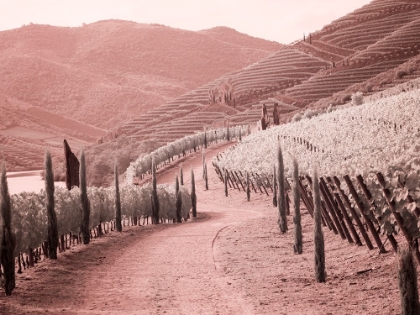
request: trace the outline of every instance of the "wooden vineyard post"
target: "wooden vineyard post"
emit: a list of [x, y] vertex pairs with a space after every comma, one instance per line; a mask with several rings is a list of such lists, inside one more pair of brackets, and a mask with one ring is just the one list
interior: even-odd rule
[[349, 243], [354, 243], [354, 242], [346, 225], [347, 221], [345, 223], [344, 219], [344, 215], [336, 202], [324, 178], [320, 178], [321, 184], [321, 188], [323, 185], [326, 194], [331, 206], [335, 212], [337, 216], [339, 223], [341, 226], [345, 236]]
[[[359, 175], [356, 178], [363, 192], [368, 200], [371, 204], [374, 204], [373, 196], [364, 182], [363, 176]], [[397, 251], [398, 253], [398, 245], [393, 235], [391, 234], [387, 234], [388, 238], [390, 241], [391, 245], [396, 253]]]
[[[305, 190], [303, 185], [300, 178], [299, 180], [299, 185], [301, 193], [301, 197], [307, 209], [311, 216], [312, 218], [313, 216], [313, 207], [308, 200], [309, 199], [306, 190]], [[324, 224], [325, 226], [325, 223]]]
[[[325, 207], [325, 205], [322, 201], [321, 204], [321, 212], [323, 215], [327, 224], [334, 233], [334, 234], [338, 234], [338, 231], [333, 222], [328, 212]], [[311, 186], [312, 186], [312, 179], [308, 176], [306, 176], [306, 178]]]
[[268, 192], [264, 184], [264, 182], [258, 174], [256, 172], [256, 176], [259, 181], [260, 179], [261, 185], [263, 188], [267, 196], [269, 196]]
[[234, 189], [239, 189], [239, 186], [237, 184], [235, 179], [231, 177], [230, 173], [229, 172], [228, 170], [227, 172], [228, 180], [231, 182]]
[[334, 193], [335, 199], [337, 202], [340, 209], [343, 214], [344, 219], [345, 219], [353, 238], [356, 245], [361, 246], [362, 244], [356, 230], [355, 229], [344, 205], [338, 193]]
[[[308, 202], [311, 206], [312, 210], [313, 215], [314, 213], [314, 208], [313, 197], [310, 190], [308, 191], [305, 187], [303, 183], [302, 181], [302, 188], [304, 191], [307, 197]], [[330, 221], [325, 217], [323, 213], [321, 213], [321, 221], [323, 226], [327, 226], [329, 230], [332, 230], [332, 226], [330, 225]], [[306, 177], [307, 180], [311, 187], [312, 186], [312, 182], [310, 178]], [[302, 180], [306, 178], [304, 177], [302, 177]]]
[[234, 175], [235, 174], [237, 179], [238, 179], [241, 186], [244, 192], [245, 191], [246, 191], [241, 179], [238, 175], [236, 171], [234, 171]]
[[348, 175], [345, 175], [344, 178], [349, 189], [351, 194], [353, 197], [359, 210], [364, 218], [365, 222], [366, 222], [373, 237], [380, 251], [380, 253], [382, 253], [386, 252], [384, 248], [381, 240], [371, 220], [365, 213], [365, 209], [363, 204], [354, 187], [352, 182]]
[[395, 203], [392, 199], [392, 195], [388, 188], [386, 188], [386, 185], [384, 177], [381, 173], [377, 173], [377, 177], [379, 182], [383, 189], [384, 194], [388, 204], [396, 220], [399, 227], [407, 241], [411, 249], [415, 251], [416, 258], [419, 263], [420, 263], [420, 253], [418, 250], [417, 246], [414, 246], [414, 241], [410, 235], [409, 234], [406, 228], [405, 228], [403, 219], [400, 214], [396, 211], [395, 207]]
[[262, 187], [257, 184], [257, 180], [256, 180], [254, 175], [251, 171], [251, 174], [254, 181], [255, 179], [255, 182], [257, 186], [261, 193], [262, 195], [263, 193], [263, 192], [261, 188]]
[[340, 195], [344, 201], [347, 207], [350, 211], [352, 215], [352, 216], [356, 222], [361, 233], [365, 241], [367, 247], [371, 250], [373, 249], [373, 246], [360, 219], [357, 213], [353, 207], [352, 206], [350, 201], [348, 197], [345, 193], [341, 188], [340, 186], [341, 184], [339, 180], [335, 175], [333, 179], [336, 186], [338, 190]]
[[342, 239], [346, 239], [344, 232], [333, 207], [329, 198], [325, 190], [324, 183], [322, 180], [322, 178], [320, 178], [320, 191], [326, 205], [330, 213], [338, 232], [340, 235]]
[[215, 168], [215, 170], [220, 180], [223, 181], [223, 177], [221, 172], [218, 166], [214, 164], [213, 165]]
[[250, 182], [254, 192], [257, 193], [257, 191], [255, 187], [252, 179], [250, 179]]
[[337, 206], [339, 210], [343, 217], [341, 220], [344, 219], [350, 231], [356, 245], [360, 246], [362, 244], [358, 235], [357, 232], [354, 227], [351, 219], [348, 214], [346, 209], [338, 193], [334, 192], [334, 188], [332, 180], [330, 177], [326, 177], [327, 180], [330, 185], [329, 186], [333, 192], [334, 193], [330, 193], [333, 199], [332, 194], [334, 194], [334, 198], [337, 203]]

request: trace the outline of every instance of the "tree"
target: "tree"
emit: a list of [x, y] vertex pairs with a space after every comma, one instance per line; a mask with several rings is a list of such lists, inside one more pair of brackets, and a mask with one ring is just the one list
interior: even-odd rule
[[228, 174], [227, 170], [224, 170], [224, 184], [225, 192], [225, 196], [228, 197]]
[[87, 194], [86, 168], [85, 161], [85, 154], [82, 148], [80, 159], [80, 193], [82, 208], [81, 218], [82, 218], [81, 224], [81, 228], [80, 228], [82, 236], [83, 242], [85, 244], [89, 244], [90, 240], [89, 220], [90, 216], [90, 203]]
[[250, 187], [250, 183], [249, 174], [250, 173], [246, 172], [246, 188], [247, 200], [249, 203], [250, 199], [250, 192], [251, 194]]
[[314, 219], [315, 223], [314, 230], [315, 259], [315, 277], [316, 281], [320, 283], [326, 281], [325, 263], [325, 259], [324, 238], [321, 223], [321, 203], [320, 192], [319, 181], [316, 168], [314, 168], [313, 180], [314, 202]]
[[293, 161], [292, 188], [293, 199], [294, 215], [293, 219], [294, 225], [294, 252], [298, 254], [302, 254], [302, 229], [301, 225], [300, 202], [299, 178], [298, 162], [294, 157]]
[[285, 189], [284, 168], [282, 150], [280, 145], [279, 143], [278, 150], [278, 207], [279, 215], [278, 222], [280, 230], [281, 233], [285, 233], [288, 229], [287, 225], [286, 206], [285, 193]]
[[53, 173], [51, 156], [48, 150], [45, 155], [44, 167], [45, 169], [45, 182], [46, 198], [46, 204], [48, 220], [48, 238], [47, 236], [49, 246], [48, 247], [48, 252], [49, 258], [53, 259], [57, 259], [57, 248], [59, 243], [58, 234], [57, 216], [55, 210], [55, 206], [54, 193], [55, 189], [54, 182], [54, 175]]
[[277, 176], [276, 167], [274, 163], [273, 172], [273, 207], [277, 207], [278, 205], [277, 187]]
[[182, 221], [181, 215], [182, 207], [182, 196], [180, 191], [178, 190], [176, 193], [176, 213], [177, 223], [181, 223]]
[[157, 188], [156, 169], [155, 162], [153, 159], [152, 164], [152, 196], [151, 194], [152, 202], [152, 223], [155, 224], [159, 224], [159, 201], [157, 192]]
[[208, 187], [208, 176], [207, 167], [207, 163], [205, 163], [204, 168], [204, 176], [205, 184], [205, 188], [206, 190], [210, 189]]
[[193, 169], [191, 169], [191, 192], [192, 210], [192, 215], [194, 218], [197, 217], [197, 200], [195, 186], [195, 181]]
[[184, 185], [183, 170], [182, 165], [180, 168], [180, 185]]
[[418, 288], [417, 279], [417, 273], [415, 263], [413, 259], [412, 253], [408, 250], [402, 250], [397, 257], [399, 270], [398, 271], [398, 280], [400, 293], [401, 303], [402, 315], [409, 315], [420, 314], [420, 309]]
[[122, 222], [121, 208], [121, 204], [119, 186], [118, 171], [118, 167], [116, 162], [114, 167], [115, 185], [115, 207], [116, 213], [115, 211], [116, 228], [118, 232], [122, 232], [122, 225], [121, 220]]
[[13, 232], [12, 227], [12, 217], [11, 204], [6, 175], [6, 169], [4, 163], [2, 167], [0, 186], [1, 190], [0, 208], [2, 221], [3, 225], [2, 228], [0, 256], [1, 265], [3, 266], [4, 274], [4, 282], [5, 292], [7, 296], [10, 296], [15, 287], [15, 259], [14, 252], [16, 245], [16, 238]]

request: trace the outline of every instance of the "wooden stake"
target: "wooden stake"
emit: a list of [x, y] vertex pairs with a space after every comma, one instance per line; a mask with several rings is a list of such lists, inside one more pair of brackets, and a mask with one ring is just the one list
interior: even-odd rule
[[352, 182], [348, 175], [345, 175], [344, 178], [352, 196], [355, 201], [358, 208], [368, 226], [371, 233], [381, 253], [382, 253], [386, 252], [384, 248], [381, 240], [370, 218], [366, 215], [364, 206], [354, 187]]
[[333, 179], [337, 189], [345, 204], [352, 215], [352, 218], [355, 220], [358, 227], [365, 241], [367, 247], [371, 250], [373, 249], [373, 246], [360, 219], [359, 216], [355, 210], [352, 206], [350, 201], [348, 197], [345, 193], [341, 188], [340, 186], [341, 184], [339, 180], [335, 175]]

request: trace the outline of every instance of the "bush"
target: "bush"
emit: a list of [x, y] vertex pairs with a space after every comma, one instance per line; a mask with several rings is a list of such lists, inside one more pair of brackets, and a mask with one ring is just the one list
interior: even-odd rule
[[301, 113], [296, 113], [298, 114], [295, 114], [292, 118], [291, 122], [297, 122], [301, 120], [302, 118], [302, 117]]
[[352, 105], [358, 106], [356, 105], [362, 105], [363, 103], [363, 94], [362, 92], [358, 92], [354, 94], [351, 97]]

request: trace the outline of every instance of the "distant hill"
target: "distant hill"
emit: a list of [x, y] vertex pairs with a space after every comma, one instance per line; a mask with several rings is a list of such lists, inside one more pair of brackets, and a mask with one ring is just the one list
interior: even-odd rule
[[[20, 127], [46, 132], [46, 137], [73, 137], [77, 146], [89, 144], [103, 136], [106, 131], [126, 121], [205, 83], [266, 57], [282, 47], [279, 43], [261, 40], [223, 27], [223, 32], [213, 31], [208, 34], [171, 28], [161, 25], [152, 25], [116, 20], [107, 20], [75, 28], [40, 25], [28, 25], [17, 29], [0, 32], [0, 94], [4, 107], [13, 112], [13, 122], [7, 122], [12, 117], [0, 110], [0, 146], [5, 146], [4, 136], [17, 150], [20, 142], [10, 138], [19, 137], [25, 144], [25, 151], [31, 151], [34, 140], [27, 137], [27, 133], [19, 134]], [[43, 166], [39, 162], [18, 164], [8, 156], [8, 169], [37, 168]], [[55, 122], [64, 119], [73, 120], [75, 129], [56, 126]], [[102, 132], [87, 135], [80, 128], [81, 124]], [[37, 140], [37, 146], [44, 150], [52, 144], [42, 139]], [[44, 111], [44, 115], [39, 115], [40, 111]]]

